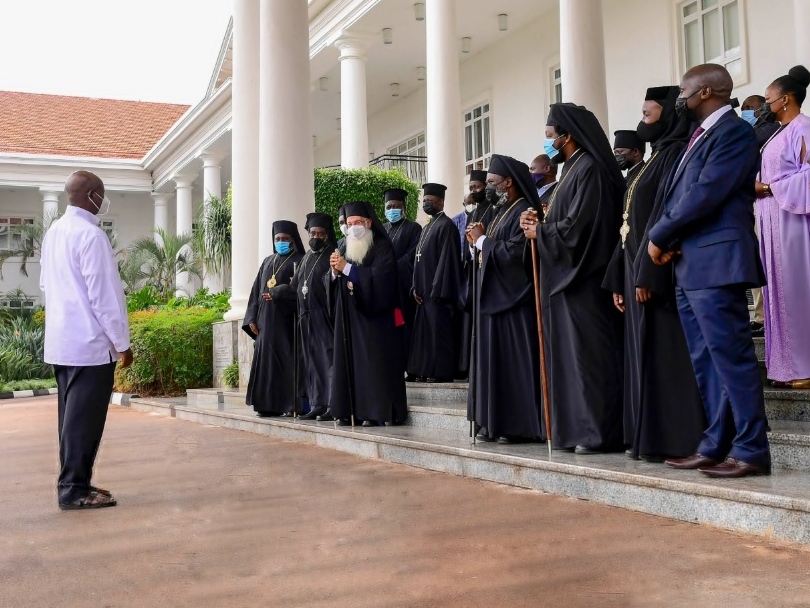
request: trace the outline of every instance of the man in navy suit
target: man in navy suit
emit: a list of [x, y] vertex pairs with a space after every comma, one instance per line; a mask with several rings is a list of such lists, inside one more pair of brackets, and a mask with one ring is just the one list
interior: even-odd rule
[[666, 461], [669, 466], [682, 469], [697, 469], [710, 477], [739, 477], [770, 473], [771, 465], [762, 382], [751, 334], [745, 289], [761, 285], [765, 282], [753, 226], [752, 205], [757, 164], [757, 150], [753, 129], [733, 112], [729, 101], [734, 82], [725, 68], [711, 63], [692, 68], [682, 78], [676, 109], [700, 124], [666, 186], [665, 211], [650, 232], [649, 254], [657, 265], [674, 259], [677, 303], [709, 425], [694, 456]]

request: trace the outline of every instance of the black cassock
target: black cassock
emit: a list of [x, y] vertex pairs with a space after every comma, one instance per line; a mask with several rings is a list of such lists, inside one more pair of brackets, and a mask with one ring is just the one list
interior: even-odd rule
[[460, 308], [460, 292], [462, 284], [462, 274], [459, 250], [460, 235], [454, 221], [442, 213], [434, 217], [423, 230], [417, 250], [413, 275], [413, 293], [423, 299], [423, 304], [417, 306], [411, 338], [411, 345], [407, 368], [409, 374], [450, 382], [456, 374], [456, 363], [453, 324], [456, 311]]
[[524, 265], [525, 238], [519, 222], [520, 215], [531, 206], [524, 198], [513, 203], [506, 203], [490, 223], [480, 256], [478, 311], [479, 317], [476, 332], [475, 359], [470, 380], [476, 386], [471, 388], [468, 400], [468, 421], [474, 418], [477, 424], [486, 428], [490, 438], [503, 436], [542, 439], [543, 433], [540, 418], [541, 390], [539, 374], [536, 312], [531, 278]]
[[329, 268], [330, 255], [336, 248], [328, 243], [321, 252], [308, 251], [289, 284], [280, 286], [270, 290], [274, 298], [279, 298], [294, 303], [297, 295], [300, 334], [300, 349], [303, 365], [300, 371], [302, 381], [303, 395], [307, 397], [311, 408], [328, 408], [333, 355], [333, 347], [334, 339], [332, 321], [329, 313], [327, 295], [323, 277]]
[[[620, 238], [603, 282], [603, 288], [624, 295], [625, 308], [624, 361], [624, 442], [632, 447], [635, 456], [685, 457], [695, 452], [705, 428], [705, 415], [675, 301], [672, 265], [655, 266], [647, 253], [647, 228], [655, 224], [663, 209], [663, 187], [671, 170], [675, 167], [685, 146], [685, 142], [673, 142], [654, 153], [644, 168], [629, 180], [624, 204], [627, 209], [627, 196], [631, 194], [628, 216], [629, 231], [623, 249]], [[643, 304], [636, 302], [635, 287], [648, 288], [654, 293], [652, 299]]]
[[[254, 339], [254, 353], [246, 395], [246, 405], [252, 405], [256, 412], [270, 414], [292, 413], [298, 389], [294, 386], [295, 374], [294, 324], [296, 311], [294, 302], [281, 300], [264, 301], [262, 295], [270, 290], [268, 283], [275, 277], [275, 286], [284, 283], [289, 283], [294, 273], [294, 267], [303, 257], [303, 253], [296, 252], [283, 256], [272, 254], [264, 260], [252, 287], [242, 329]], [[260, 329], [257, 337], [250, 328], [252, 322]]]
[[[462, 271], [464, 275], [461, 297], [462, 303], [462, 308], [456, 316], [454, 326], [456, 346], [457, 368], [457, 378], [464, 379], [468, 377], [471, 349], [472, 317], [472, 301], [473, 262], [477, 264], [477, 258], [473, 258], [467, 245], [462, 250]], [[476, 208], [467, 218], [467, 227], [472, 223], [481, 222], [486, 227], [496, 215], [496, 208], [488, 203], [479, 203]]]
[[538, 225], [536, 242], [539, 254], [547, 368], [551, 401], [551, 419], [554, 448], [572, 448], [578, 445], [593, 449], [612, 450], [622, 448], [622, 320], [612, 301], [612, 295], [600, 287], [611, 257], [621, 221], [621, 200], [607, 172], [583, 148], [565, 163], [560, 180], [550, 201], [545, 222]]
[[[416, 250], [422, 230], [421, 226], [417, 223], [407, 219], [403, 219], [395, 224], [388, 222], [384, 223], [384, 228], [388, 234], [392, 244], [395, 257], [397, 261], [398, 283], [397, 291], [399, 298], [398, 304], [402, 310], [405, 320], [404, 331], [405, 349], [410, 343], [410, 336], [415, 315], [415, 303], [410, 296]], [[405, 356], [407, 361], [407, 350], [404, 350]]]
[[407, 416], [402, 335], [397, 326], [398, 292], [397, 262], [390, 242], [382, 235], [375, 234], [375, 242], [361, 265], [352, 263], [351, 277], [341, 276], [333, 279], [331, 269], [322, 277], [328, 287], [330, 309], [334, 327], [334, 356], [330, 398], [331, 413], [335, 418], [348, 419], [351, 413], [350, 393], [354, 394], [355, 420], [403, 423]]

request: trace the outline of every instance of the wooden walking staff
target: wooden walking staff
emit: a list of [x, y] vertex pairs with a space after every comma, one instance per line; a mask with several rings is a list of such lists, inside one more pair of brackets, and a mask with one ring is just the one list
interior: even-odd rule
[[[540, 364], [541, 382], [543, 397], [543, 406], [547, 435], [547, 443], [549, 456], [552, 457], [552, 432], [550, 412], [550, 394], [548, 388], [547, 368], [545, 356], [544, 337], [544, 332], [542, 314], [542, 308], [539, 279], [539, 270], [538, 255], [536, 243], [530, 243], [532, 254], [533, 276], [538, 332], [538, 339], [540, 355]], [[527, 210], [536, 214], [536, 209], [530, 208]]]

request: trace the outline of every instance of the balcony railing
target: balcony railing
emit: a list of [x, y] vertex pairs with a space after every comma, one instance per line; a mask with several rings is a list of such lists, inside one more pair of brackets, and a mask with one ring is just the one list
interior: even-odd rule
[[369, 163], [370, 166], [376, 166], [385, 169], [397, 169], [402, 171], [408, 178], [420, 187], [427, 181], [427, 156], [394, 155], [388, 154], [372, 159]]

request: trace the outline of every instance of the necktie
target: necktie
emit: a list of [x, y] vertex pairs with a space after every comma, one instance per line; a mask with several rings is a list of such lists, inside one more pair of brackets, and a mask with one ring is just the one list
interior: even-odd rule
[[701, 126], [699, 126], [692, 135], [687, 148], [687, 153], [691, 149], [695, 142], [706, 130]]

